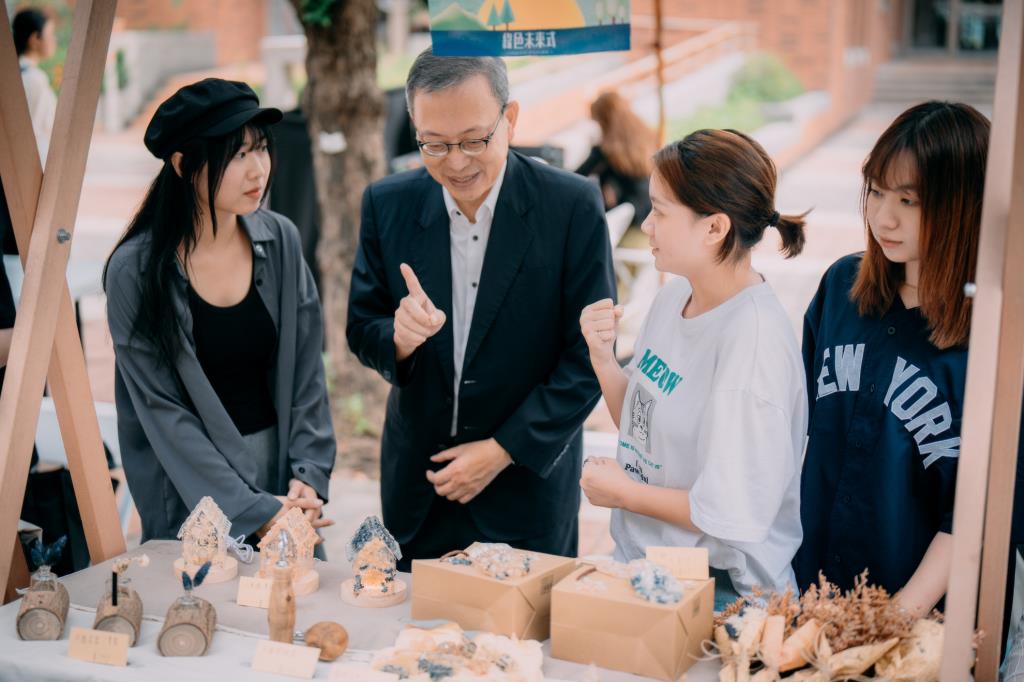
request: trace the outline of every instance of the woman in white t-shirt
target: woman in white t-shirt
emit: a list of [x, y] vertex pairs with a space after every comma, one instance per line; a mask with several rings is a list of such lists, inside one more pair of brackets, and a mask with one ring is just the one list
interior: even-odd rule
[[756, 587], [781, 591], [795, 584], [791, 561], [802, 540], [799, 505], [801, 457], [808, 416], [802, 358], [792, 326], [769, 284], [751, 266], [750, 252], [769, 226], [779, 229], [786, 258], [798, 255], [804, 243], [803, 216], [780, 216], [774, 205], [777, 169], [762, 147], [744, 134], [727, 130], [700, 130], [657, 152], [650, 187], [653, 210], [643, 224], [659, 271], [678, 275], [660, 290], [637, 338], [633, 361], [623, 370], [612, 352], [620, 310], [609, 298], [583, 308], [581, 326], [606, 404], [620, 426], [617, 459], [591, 457], [584, 466], [581, 485], [592, 504], [612, 508], [611, 530], [618, 560], [642, 558], [648, 546], [707, 547], [716, 586], [716, 609]]

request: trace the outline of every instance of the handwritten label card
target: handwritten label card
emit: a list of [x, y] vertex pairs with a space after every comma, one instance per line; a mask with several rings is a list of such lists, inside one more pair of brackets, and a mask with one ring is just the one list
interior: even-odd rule
[[239, 579], [238, 591], [236, 601], [238, 605], [268, 609], [270, 599], [270, 594], [272, 583], [271, 579], [264, 579], [253, 577], [246, 577], [244, 576]]
[[704, 548], [662, 547], [647, 547], [646, 554], [647, 559], [666, 568], [677, 578], [683, 580], [707, 580], [709, 576], [709, 563], [708, 550]]
[[258, 643], [252, 665], [254, 671], [278, 674], [303, 679], [312, 679], [316, 670], [316, 666], [320, 653], [320, 648], [263, 640]]
[[126, 666], [130, 639], [129, 634], [94, 630], [80, 627], [76, 627], [71, 630], [69, 644], [68, 656], [83, 661], [118, 666]]
[[397, 682], [401, 679], [397, 674], [378, 671], [374, 670], [367, 664], [345, 663], [336, 663], [330, 669], [329, 682]]

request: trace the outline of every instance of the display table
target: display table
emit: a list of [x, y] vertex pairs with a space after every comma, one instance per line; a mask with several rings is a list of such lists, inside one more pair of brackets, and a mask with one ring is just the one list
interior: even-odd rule
[[[151, 680], [177, 682], [184, 679], [223, 682], [243, 675], [246, 680], [287, 680], [292, 678], [250, 671], [250, 665], [258, 639], [267, 639], [267, 611], [235, 604], [238, 580], [199, 587], [194, 593], [213, 603], [217, 611], [217, 631], [207, 656], [194, 658], [160, 657], [155, 642], [168, 607], [182, 592], [180, 583], [173, 574], [172, 562], [180, 556], [180, 543], [173, 541], [150, 541], [129, 555], [147, 553], [152, 561], [147, 569], [133, 567], [128, 574], [144, 605], [142, 633], [137, 645], [129, 650], [127, 669], [77, 661], [67, 657], [68, 635], [72, 627], [92, 627], [95, 607], [105, 581], [110, 577], [110, 560], [61, 579], [69, 591], [71, 604], [62, 640], [46, 642], [23, 642], [16, 636], [15, 619], [19, 606], [18, 600], [0, 608], [0, 670], [5, 681]], [[296, 629], [303, 631], [317, 621], [332, 620], [343, 624], [350, 634], [349, 650], [339, 661], [368, 662], [374, 650], [393, 645], [398, 632], [412, 621], [409, 600], [391, 608], [367, 609], [346, 605], [339, 596], [340, 583], [353, 575], [349, 566], [343, 562], [317, 562], [321, 585], [317, 592], [297, 599]], [[546, 657], [544, 671], [548, 680], [583, 680], [589, 667]], [[701, 661], [688, 671], [686, 678], [689, 682], [717, 681], [717, 665]], [[597, 678], [603, 682], [634, 682], [645, 678], [601, 669]], [[239, 564], [239, 575], [253, 576], [258, 568], [258, 554], [251, 564]], [[331, 663], [318, 664], [315, 679], [329, 679]], [[411, 576], [403, 574], [401, 578], [411, 586]]]

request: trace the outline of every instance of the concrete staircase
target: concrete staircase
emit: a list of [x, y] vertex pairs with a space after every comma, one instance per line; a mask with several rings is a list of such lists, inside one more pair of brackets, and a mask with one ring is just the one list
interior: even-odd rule
[[969, 57], [954, 59], [943, 57], [919, 57], [902, 59], [880, 65], [876, 71], [874, 101], [878, 103], [886, 103], [906, 105], [933, 99], [965, 102], [978, 107], [990, 108], [994, 99], [996, 67], [995, 58]]

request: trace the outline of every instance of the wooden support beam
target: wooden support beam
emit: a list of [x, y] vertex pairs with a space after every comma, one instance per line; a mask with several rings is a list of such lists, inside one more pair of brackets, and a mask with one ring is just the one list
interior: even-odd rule
[[[48, 366], [69, 463], [92, 559], [101, 560], [125, 551], [104, 454], [65, 276], [70, 247], [114, 15], [116, 0], [81, 0], [76, 6], [72, 38], [68, 52], [46, 169], [40, 183], [38, 158], [9, 31], [0, 31], [0, 136], [6, 152], [0, 155], [0, 169], [25, 268], [25, 278], [0, 405], [0, 547], [13, 546]], [[0, 550], [0, 578], [6, 584], [10, 568], [10, 554]], [[8, 24], [5, 6], [0, 8], [0, 17]]]
[[[941, 677], [944, 682], [969, 680], [973, 655], [971, 647], [977, 612], [982, 616], [978, 626], [987, 632], [978, 656], [975, 678], [981, 682], [995, 682], [997, 677], [1008, 543], [1024, 378], [1024, 269], [1020, 265], [1024, 256], [1024, 11], [1024, 4], [1018, 0], [1004, 5], [992, 131], [986, 177], [978, 261], [977, 288], [972, 321], [954, 521], [953, 560], [946, 602], [946, 628]], [[982, 577], [979, 609], [979, 572]]]
[[997, 96], [992, 148], [998, 156], [999, 198], [996, 207], [1006, 224], [1005, 263], [1002, 297], [1002, 317], [996, 386], [995, 410], [985, 518], [977, 627], [990, 635], [982, 640], [975, 675], [977, 679], [997, 680], [1002, 644], [1001, 637], [1006, 580], [1011, 549], [1009, 545], [1016, 474], [1024, 365], [1024, 277], [1020, 267], [1024, 260], [1024, 4], [1018, 1], [1008, 4], [1001, 40], [1007, 44], [1004, 80], [1006, 87]]
[[3, 598], [3, 603], [6, 604], [19, 598], [18, 590], [29, 586], [30, 582], [30, 577], [24, 552], [20, 541], [17, 541], [13, 548], [12, 560], [12, 565], [6, 585]]
[[[119, 526], [113, 520], [116, 509], [83, 353], [69, 292], [65, 283], [48, 375], [88, 546], [94, 563], [124, 552], [125, 546]], [[30, 238], [42, 181], [42, 173], [15, 54], [10, 35], [0, 31], [0, 89], [5, 95], [0, 101], [0, 137], [9, 153], [0, 156], [0, 171], [23, 264], [27, 261]], [[6, 6], [0, 12], [6, 22]]]

